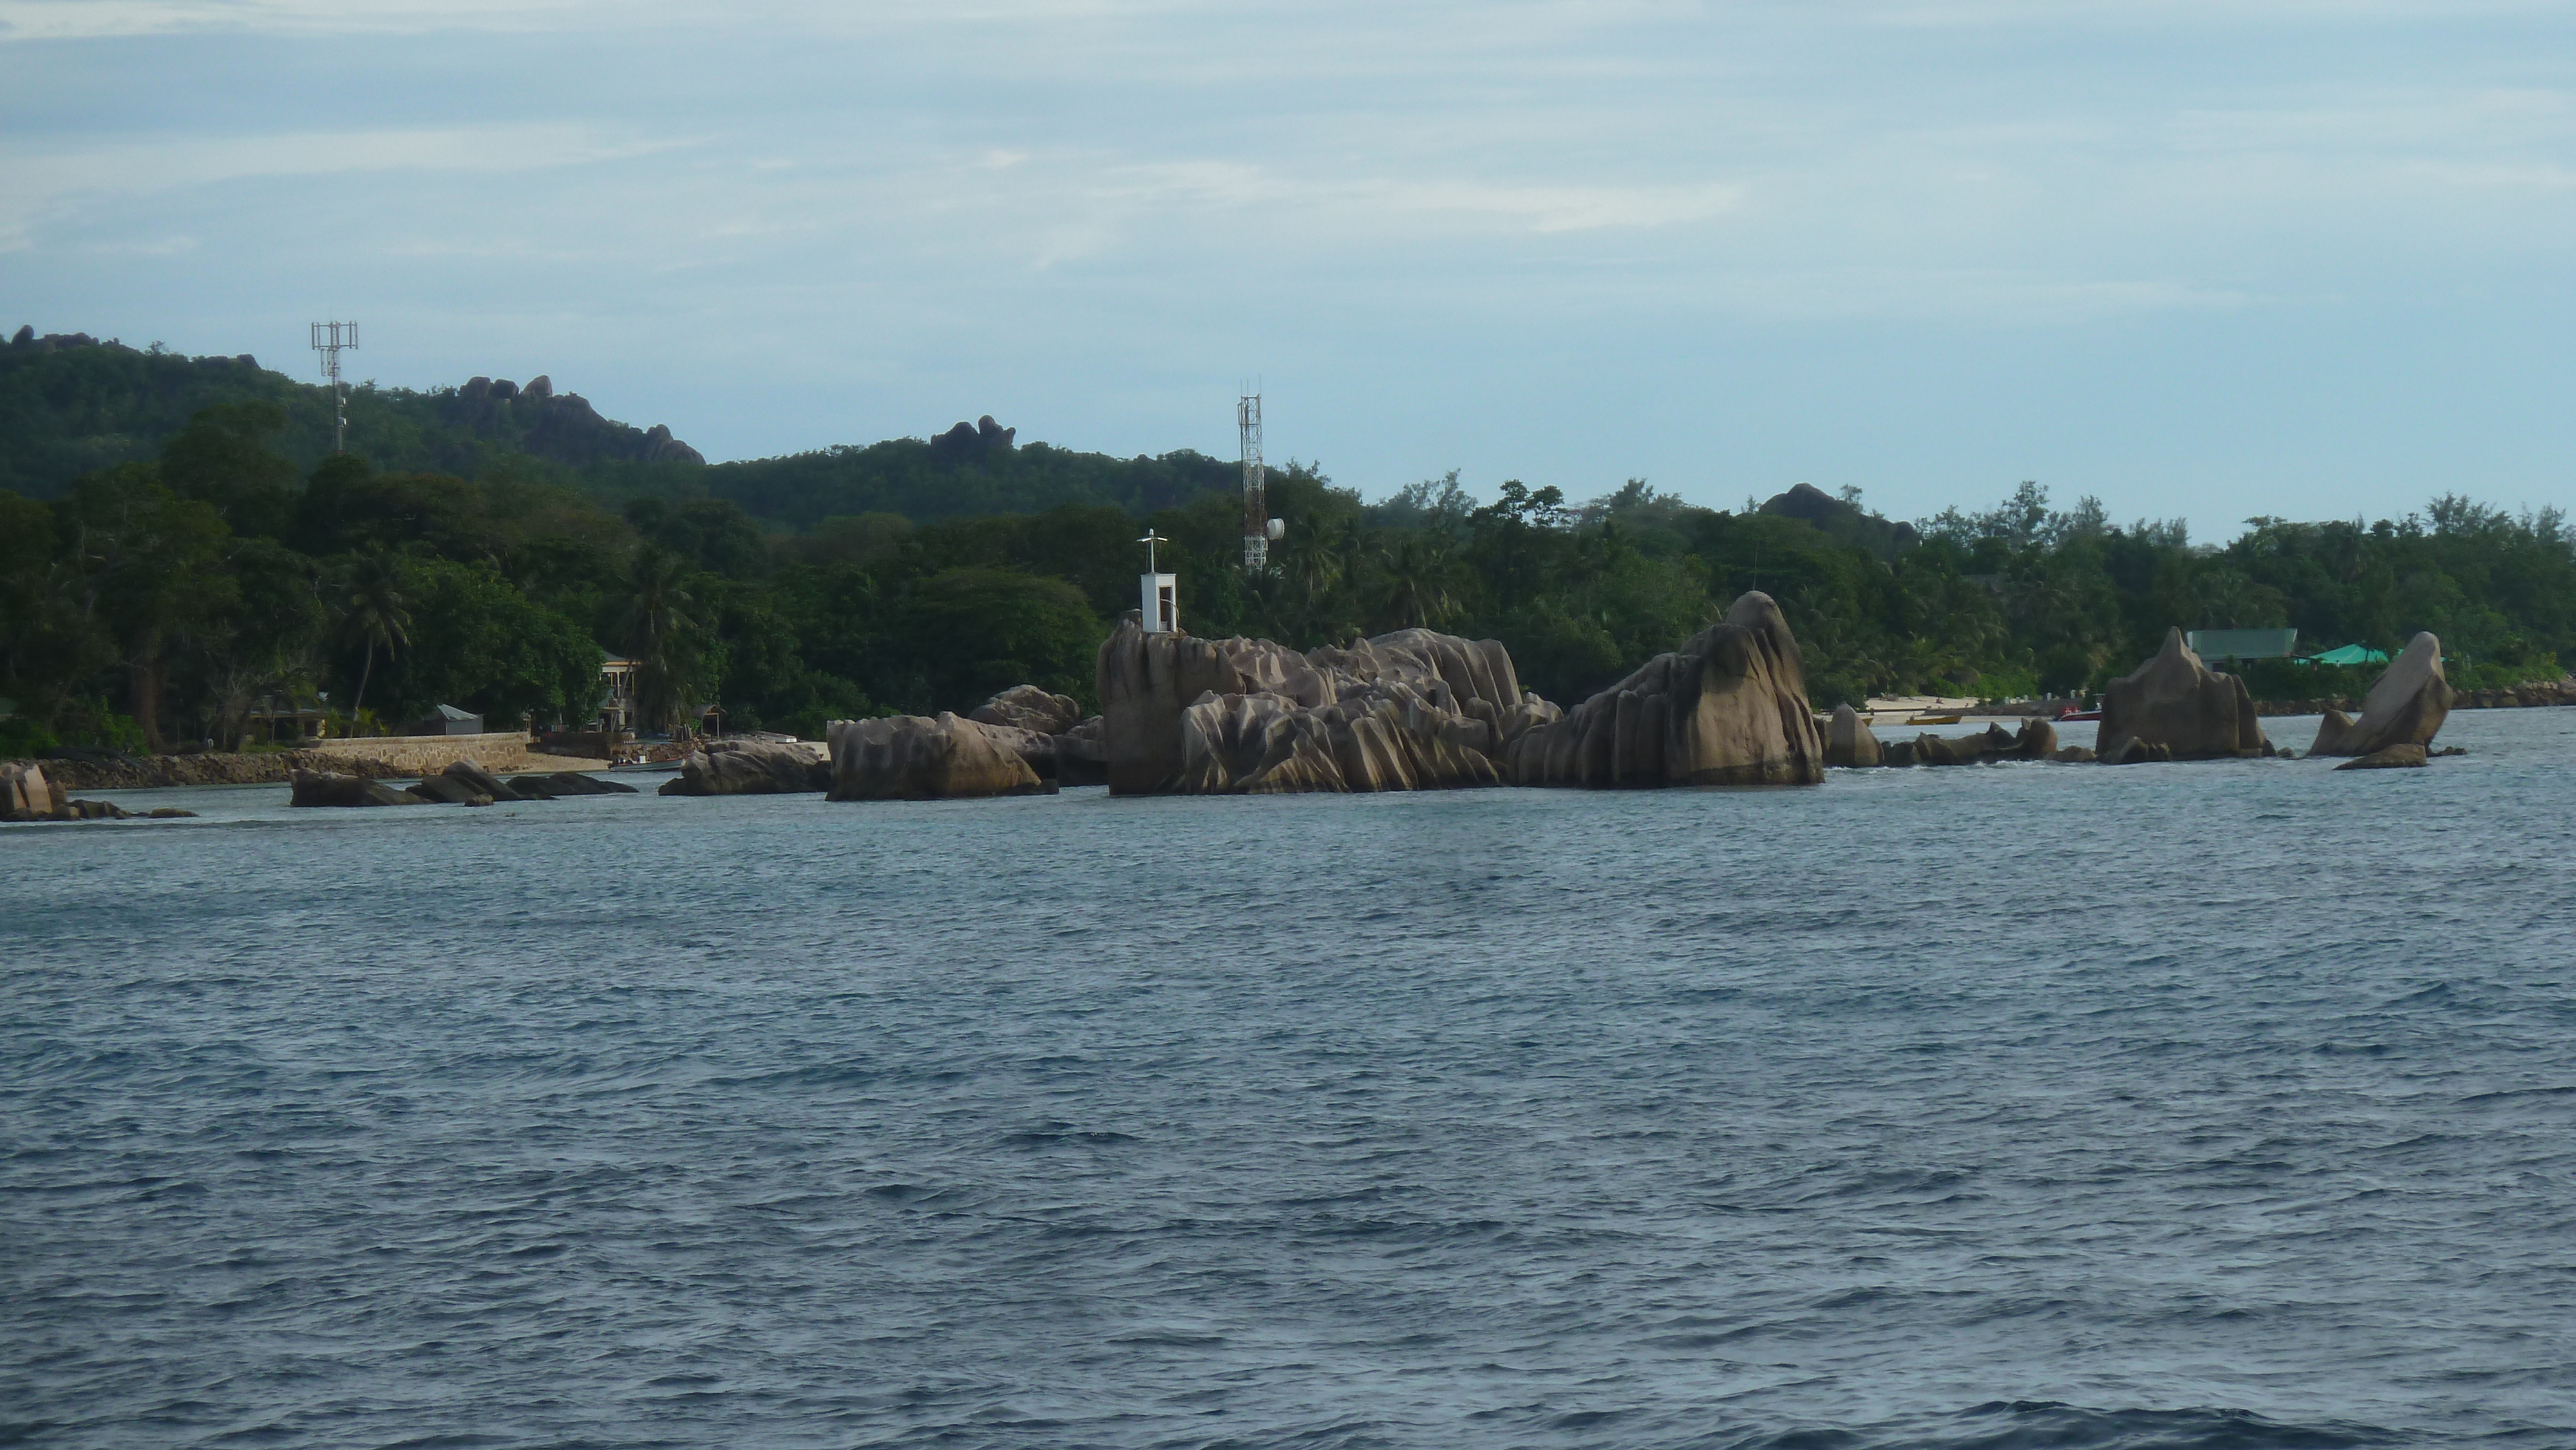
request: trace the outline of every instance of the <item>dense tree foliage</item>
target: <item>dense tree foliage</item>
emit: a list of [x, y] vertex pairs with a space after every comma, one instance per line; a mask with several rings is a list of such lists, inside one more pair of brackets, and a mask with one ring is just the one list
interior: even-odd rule
[[[0, 753], [56, 740], [135, 747], [240, 739], [262, 701], [326, 707], [348, 727], [392, 729], [450, 703], [496, 724], [579, 725], [598, 709], [606, 653], [636, 658], [647, 726], [672, 726], [692, 704], [720, 703], [732, 726], [816, 734], [831, 717], [970, 708], [998, 688], [1027, 681], [1088, 699], [1097, 642], [1136, 598], [1143, 528], [1159, 530], [1192, 632], [1261, 634], [1305, 647], [1416, 625], [1505, 641], [1531, 689], [1571, 704], [1696, 631], [1747, 588], [1779, 598], [1805, 650], [1816, 703], [1898, 693], [2013, 695], [2091, 691], [2152, 653], [2167, 628], [2296, 626], [2305, 645], [2397, 648], [2417, 629], [2436, 631], [2464, 685], [2556, 676], [2576, 651], [2576, 547], [2555, 510], [2518, 516], [2448, 495], [2405, 519], [2301, 524], [2263, 517], [2225, 546], [2192, 546], [2180, 521], [2114, 525], [2091, 499], [2062, 512], [2029, 483], [1994, 508], [1901, 524], [1804, 486], [1740, 512], [1691, 507], [1636, 480], [1587, 502], [1509, 481], [1483, 501], [1448, 476], [1370, 505], [1307, 466], [1273, 471], [1271, 509], [1287, 526], [1263, 576], [1244, 572], [1232, 466], [1187, 453], [1124, 461], [1021, 445], [993, 425], [753, 466], [649, 465], [744, 480], [739, 500], [703, 488], [637, 489], [506, 448], [464, 470], [295, 455], [300, 403], [250, 392], [169, 422], [149, 457], [104, 457], [40, 499], [0, 490]], [[2272, 662], [2248, 671], [2259, 693], [2278, 699], [2355, 691], [2370, 673]], [[46, 354], [238, 376], [256, 370], [91, 347]], [[40, 439], [0, 445], [19, 473], [64, 456]]]

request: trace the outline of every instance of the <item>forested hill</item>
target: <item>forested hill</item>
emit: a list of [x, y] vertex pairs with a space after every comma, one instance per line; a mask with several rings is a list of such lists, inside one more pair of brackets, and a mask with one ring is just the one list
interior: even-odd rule
[[[640, 497], [728, 500], [773, 529], [803, 530], [834, 516], [892, 513], [917, 521], [1048, 509], [1066, 503], [1117, 507], [1137, 517], [1236, 485], [1236, 464], [1187, 451], [1126, 460], [1015, 440], [1015, 432], [986, 418], [925, 440], [911, 438], [712, 466], [663, 424], [643, 429], [605, 417], [577, 393], [557, 392], [546, 376], [520, 383], [478, 377], [454, 387], [423, 391], [355, 387], [348, 398], [349, 450], [382, 471], [566, 485], [612, 505]], [[0, 489], [43, 500], [60, 496], [78, 477], [103, 467], [154, 459], [201, 408], [256, 400], [282, 407], [287, 421], [268, 444], [306, 473], [331, 449], [333, 414], [327, 388], [260, 367], [253, 355], [196, 357], [74, 334], [40, 337], [23, 327], [0, 352]]]
[[[39, 337], [23, 326], [0, 352], [0, 487], [37, 499], [56, 497], [80, 476], [102, 467], [154, 459], [202, 408], [258, 401], [283, 408], [286, 422], [270, 445], [305, 472], [332, 449], [333, 415], [328, 390], [261, 367], [253, 355], [195, 357], [74, 334]], [[698, 466], [702, 458], [663, 427], [641, 428], [604, 418], [578, 393], [559, 393], [541, 376], [523, 385], [483, 378], [433, 391], [355, 387], [349, 396], [350, 449], [385, 469], [476, 478], [499, 470], [596, 477], [635, 476]]]

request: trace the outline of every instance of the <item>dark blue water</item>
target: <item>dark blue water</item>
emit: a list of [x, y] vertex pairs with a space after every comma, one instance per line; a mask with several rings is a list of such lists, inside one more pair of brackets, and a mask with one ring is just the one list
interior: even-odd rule
[[1064, 798], [928, 805], [612, 797], [485, 811], [286, 812], [281, 788], [150, 794], [205, 821], [0, 829], [0, 1444], [211, 1445], [2294, 1447], [2576, 1444], [2576, 710], [2462, 714], [2445, 735], [2475, 752], [2422, 771], [2333, 774], [2325, 762], [1840, 773], [1821, 790], [1142, 801]]

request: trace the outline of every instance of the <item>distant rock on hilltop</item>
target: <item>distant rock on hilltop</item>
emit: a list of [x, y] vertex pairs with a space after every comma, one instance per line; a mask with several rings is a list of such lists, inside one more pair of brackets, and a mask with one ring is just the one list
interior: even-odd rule
[[1889, 560], [1920, 542], [1918, 531], [1911, 524], [1889, 520], [1803, 482], [1759, 505], [1759, 513], [1802, 520], [1839, 541]]

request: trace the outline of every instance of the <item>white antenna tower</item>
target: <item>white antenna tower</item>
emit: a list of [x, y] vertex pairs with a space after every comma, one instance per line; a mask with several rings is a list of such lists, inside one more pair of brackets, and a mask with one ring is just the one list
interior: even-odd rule
[[345, 453], [346, 415], [340, 356], [341, 350], [358, 348], [358, 325], [354, 322], [315, 322], [311, 326], [311, 347], [321, 355], [321, 372], [331, 386], [335, 410], [335, 453]]
[[1244, 508], [1243, 559], [1245, 571], [1258, 575], [1266, 572], [1268, 543], [1274, 534], [1266, 509], [1266, 471], [1262, 458], [1262, 398], [1258, 392], [1240, 395], [1238, 409]]

